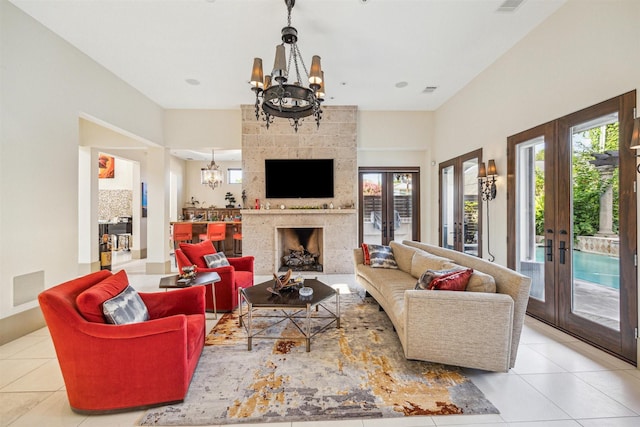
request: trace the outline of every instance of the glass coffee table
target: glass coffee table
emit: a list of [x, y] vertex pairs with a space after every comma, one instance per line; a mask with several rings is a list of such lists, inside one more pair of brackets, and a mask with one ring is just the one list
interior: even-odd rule
[[[313, 294], [309, 296], [300, 296], [298, 289], [280, 291], [281, 296], [273, 294], [266, 289], [273, 286], [273, 279], [251, 287], [238, 289], [239, 301], [239, 326], [245, 328], [248, 341], [248, 351], [252, 349], [252, 338], [275, 339], [282, 339], [282, 336], [269, 336], [267, 330], [275, 325], [289, 320], [301, 334], [299, 336], [285, 337], [292, 340], [297, 339], [304, 340], [306, 345], [306, 352], [310, 352], [311, 338], [325, 330], [335, 322], [337, 328], [340, 328], [340, 292], [316, 279], [305, 279], [304, 286], [313, 289]], [[267, 327], [262, 323], [260, 328], [255, 328], [254, 318], [266, 319]], [[335, 310], [329, 309], [325, 303], [330, 300], [335, 297]], [[311, 328], [312, 321], [320, 327]]]

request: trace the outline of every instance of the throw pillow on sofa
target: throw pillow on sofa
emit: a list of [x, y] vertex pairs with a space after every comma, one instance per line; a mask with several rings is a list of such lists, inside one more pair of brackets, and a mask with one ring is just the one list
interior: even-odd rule
[[429, 269], [424, 272], [420, 277], [416, 283], [415, 290], [427, 290], [434, 279], [443, 276], [459, 271], [465, 270], [465, 268], [457, 266], [450, 269], [444, 270], [433, 270]]
[[362, 243], [361, 248], [362, 246], [364, 261], [364, 265], [370, 265], [370, 256], [368, 246], [368, 244], [364, 243]]
[[377, 268], [398, 269], [398, 266], [394, 258], [393, 252], [389, 246], [369, 244], [368, 246], [370, 258], [370, 266], [373, 268]]
[[142, 322], [149, 319], [149, 315], [146, 306], [137, 292], [129, 285], [118, 295], [108, 300], [103, 303], [103, 313], [108, 323], [118, 325]]
[[430, 284], [428, 289], [432, 290], [465, 291], [470, 277], [474, 270], [470, 268], [468, 269], [451, 273], [435, 278]]

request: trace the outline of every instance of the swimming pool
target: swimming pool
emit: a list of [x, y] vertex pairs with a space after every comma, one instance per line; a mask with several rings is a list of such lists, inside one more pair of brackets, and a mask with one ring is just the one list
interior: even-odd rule
[[[619, 262], [619, 258], [610, 256], [573, 250], [573, 273], [575, 279], [582, 280], [615, 289], [619, 289], [620, 281]], [[544, 262], [544, 247], [538, 247], [536, 250], [536, 262]]]

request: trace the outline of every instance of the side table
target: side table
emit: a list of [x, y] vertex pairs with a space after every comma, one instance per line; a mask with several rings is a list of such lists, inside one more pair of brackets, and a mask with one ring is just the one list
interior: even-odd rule
[[161, 278], [159, 288], [167, 290], [170, 289], [182, 288], [194, 286], [204, 286], [210, 284], [212, 285], [212, 295], [214, 311], [214, 319], [217, 319], [217, 311], [215, 291], [215, 283], [220, 281], [221, 279], [218, 273], [214, 272], [202, 272], [196, 274], [195, 278], [191, 282], [186, 285], [180, 284], [177, 282], [180, 277], [179, 275], [174, 275]]

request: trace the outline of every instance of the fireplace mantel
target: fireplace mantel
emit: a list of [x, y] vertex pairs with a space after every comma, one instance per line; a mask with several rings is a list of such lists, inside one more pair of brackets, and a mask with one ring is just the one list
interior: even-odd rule
[[257, 210], [251, 209], [244, 209], [240, 211], [242, 216], [251, 215], [336, 215], [334, 214], [348, 215], [356, 213], [356, 209], [286, 209], [273, 208], [275, 209], [261, 209]]
[[278, 229], [284, 227], [318, 227], [324, 230], [323, 270], [324, 274], [348, 274], [353, 273], [353, 250], [357, 244], [357, 209], [281, 209], [242, 210], [243, 255], [255, 256], [255, 274], [270, 275], [279, 268], [278, 255]]

